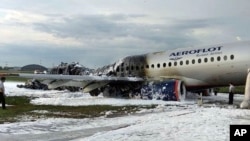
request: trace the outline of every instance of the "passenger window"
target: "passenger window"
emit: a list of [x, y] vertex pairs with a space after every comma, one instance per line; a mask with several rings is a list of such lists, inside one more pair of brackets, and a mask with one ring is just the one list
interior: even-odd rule
[[143, 64], [141, 67], [141, 70], [145, 69], [144, 68]]
[[198, 62], [199, 63], [201, 63], [201, 59], [199, 57]]
[[163, 67], [165, 68], [166, 67], [166, 63], [163, 63]]
[[151, 68], [154, 68], [154, 64], [153, 65], [152, 63]]
[[230, 58], [232, 60], [234, 60], [234, 55], [231, 55]]
[[180, 61], [180, 65], [182, 66], [183, 65], [183, 61]]
[[119, 72], [120, 70], [119, 65], [116, 70], [116, 72]]
[[226, 62], [227, 60], [227, 56], [225, 54], [224, 59]]
[[175, 60], [174, 65], [175, 66], [177, 66], [177, 62]]
[[186, 65], [189, 65], [189, 60], [186, 60]]
[[146, 65], [146, 68], [149, 69], [149, 65]]
[[131, 66], [131, 70], [133, 71], [134, 70], [134, 66]]
[[214, 62], [214, 57], [212, 57], [210, 58], [211, 62]]
[[193, 64], [195, 64], [195, 60], [193, 58], [192, 63]]
[[160, 68], [160, 64], [157, 64], [157, 67]]
[[208, 62], [208, 58], [204, 58], [204, 62], [207, 63]]
[[136, 66], [136, 70], [138, 71], [139, 70], [139, 66]]
[[128, 65], [126, 68], [126, 71], [130, 70], [129, 69]]
[[217, 61], [220, 61], [221, 59], [221, 57], [219, 55], [217, 58]]
[[125, 71], [124, 70], [123, 66], [121, 69], [121, 72]]
[[172, 65], [171, 61], [170, 63], [169, 61], [168, 66], [171, 67]]

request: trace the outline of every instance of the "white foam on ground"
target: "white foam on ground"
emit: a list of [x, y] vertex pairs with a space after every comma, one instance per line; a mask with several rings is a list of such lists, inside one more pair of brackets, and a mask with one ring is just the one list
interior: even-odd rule
[[[226, 94], [219, 94], [216, 96], [205, 97], [204, 102], [210, 102], [200, 107], [196, 105], [196, 99], [185, 102], [170, 102], [134, 99], [132, 100], [97, 97], [91, 97], [90, 95], [79, 92], [73, 93], [66, 91], [48, 91], [21, 89], [15, 87], [17, 83], [7, 82], [5, 85], [6, 87], [7, 96], [24, 95], [37, 98], [31, 101], [34, 104], [67, 105], [75, 106], [82, 105], [94, 105], [98, 104], [113, 105], [147, 105], [156, 104], [160, 105], [153, 109], [140, 111], [136, 114], [122, 117], [109, 118], [103, 117], [95, 118], [75, 119], [55, 118], [39, 119], [33, 122], [23, 122], [0, 124], [0, 134], [1, 140], [59, 140], [88, 141], [103, 141], [118, 140], [123, 141], [127, 140], [136, 141], [166, 140], [183, 141], [189, 140], [196, 141], [214, 141], [229, 140], [229, 126], [232, 124], [250, 124], [250, 114], [249, 110], [237, 109], [235, 105], [227, 105], [228, 95]], [[235, 101], [238, 102], [244, 99], [242, 95], [235, 95]], [[38, 112], [47, 112], [45, 111], [35, 111]], [[110, 114], [108, 111], [106, 114]]]

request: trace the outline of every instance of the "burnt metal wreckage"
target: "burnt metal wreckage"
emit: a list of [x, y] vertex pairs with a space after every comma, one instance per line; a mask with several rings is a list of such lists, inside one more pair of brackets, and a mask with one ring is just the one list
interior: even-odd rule
[[[151, 99], [164, 100], [168, 101], [169, 100], [180, 100], [181, 97], [180, 92], [176, 92], [178, 86], [178, 91], [185, 93], [186, 91], [184, 85], [180, 81], [173, 80], [154, 82], [139, 81], [133, 82], [111, 82], [101, 87], [99, 87], [88, 92], [92, 96], [97, 96], [102, 93], [104, 97], [111, 97], [130, 98]], [[139, 56], [130, 56], [122, 59], [113, 64], [102, 67], [95, 70], [84, 67], [78, 63], [63, 63], [63, 62], [56, 67], [52, 68], [49, 72], [49, 74], [74, 75], [94, 75], [98, 76], [131, 77], [135, 77], [135, 76], [143, 78], [145, 76], [145, 72], [134, 64], [145, 64], [146, 58], [143, 54]], [[25, 85], [19, 85], [16, 87], [22, 88], [37, 89], [48, 90], [48, 85], [44, 84], [38, 80], [33, 79], [28, 81]], [[68, 90], [72, 92], [80, 91], [82, 87], [70, 86], [61, 86], [54, 89], [59, 90]], [[131, 69], [138, 70], [142, 71], [131, 71]], [[133, 68], [130, 66], [135, 66]], [[131, 68], [128, 68], [129, 65]]]
[[[51, 74], [71, 75], [89, 75], [92, 71], [93, 73], [93, 69], [90, 69], [83, 66], [78, 63], [79, 62], [68, 63], [60, 62], [62, 63], [57, 66], [52, 68], [48, 73]], [[32, 89], [49, 90], [48, 85], [45, 84], [36, 79], [30, 79], [23, 85], [17, 85], [17, 87], [22, 88]], [[60, 86], [62, 87], [57, 87], [56, 90], [68, 90], [72, 92], [80, 91], [80, 87], [66, 86]]]
[[[133, 98], [150, 99], [154, 99], [168, 101], [179, 101], [185, 99], [186, 91], [185, 85], [182, 81], [169, 79], [169, 80], [164, 81], [158, 80], [160, 81], [144, 81], [128, 82], [130, 83], [124, 82], [111, 82], [103, 87], [94, 90], [89, 92], [91, 96], [96, 96], [102, 93], [106, 97], [118, 97]], [[135, 56], [129, 56], [122, 59], [113, 64], [105, 66], [96, 70], [95, 73], [96, 75], [100, 75], [120, 77], [134, 77], [145, 78], [146, 74], [145, 70], [143, 65], [139, 66], [137, 64], [146, 64], [146, 55], [137, 55]]]

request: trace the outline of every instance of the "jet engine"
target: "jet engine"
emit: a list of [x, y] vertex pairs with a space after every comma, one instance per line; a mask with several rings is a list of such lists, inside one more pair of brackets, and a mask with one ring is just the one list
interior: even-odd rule
[[186, 88], [184, 82], [180, 80], [168, 80], [166, 81], [156, 82], [152, 82], [145, 85], [141, 88], [141, 94], [144, 99], [155, 99], [167, 101], [182, 101], [185, 99], [186, 95]]

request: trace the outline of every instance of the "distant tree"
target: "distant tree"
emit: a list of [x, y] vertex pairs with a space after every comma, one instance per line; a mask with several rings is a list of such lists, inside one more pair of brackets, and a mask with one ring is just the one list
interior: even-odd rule
[[13, 69], [13, 67], [4, 67], [3, 70], [8, 70]]

